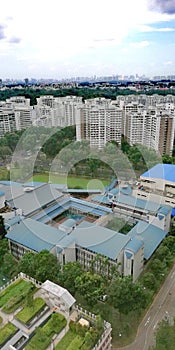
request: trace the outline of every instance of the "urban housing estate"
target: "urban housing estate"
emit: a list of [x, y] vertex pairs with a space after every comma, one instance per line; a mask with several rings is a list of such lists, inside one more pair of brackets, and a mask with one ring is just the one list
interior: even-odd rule
[[49, 127], [64, 127], [72, 125], [76, 125], [76, 137], [78, 142], [84, 139], [89, 141], [91, 147], [102, 149], [108, 141], [116, 141], [119, 146], [123, 134], [130, 145], [143, 145], [153, 149], [161, 155], [165, 154], [172, 155], [175, 125], [175, 97], [171, 95], [161, 96], [155, 94], [151, 96], [143, 95], [135, 95], [117, 96], [116, 100], [112, 100], [103, 98], [96, 98], [83, 101], [81, 97], [73, 96], [59, 97], [55, 97], [48, 95], [37, 98], [37, 104], [30, 107], [30, 100], [22, 96], [12, 97], [6, 100], [0, 102], [0, 136], [7, 132], [12, 132], [15, 130], [21, 130], [30, 127], [31, 125]]

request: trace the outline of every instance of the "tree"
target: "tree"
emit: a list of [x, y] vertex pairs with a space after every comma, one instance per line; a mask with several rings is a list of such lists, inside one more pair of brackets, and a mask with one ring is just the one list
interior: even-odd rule
[[44, 250], [36, 254], [31, 252], [26, 253], [19, 262], [18, 269], [19, 272], [22, 272], [42, 282], [43, 282], [48, 279], [49, 280], [54, 282], [57, 283], [59, 277], [60, 269], [60, 265], [56, 257], [48, 251]]
[[71, 294], [75, 295], [76, 289], [75, 283], [76, 279], [76, 278], [81, 276], [83, 272], [81, 264], [78, 262], [68, 262], [63, 266], [63, 270], [62, 273], [59, 274], [59, 282], [64, 288], [68, 289]]
[[42, 282], [43, 282], [48, 279], [49, 280], [55, 282], [57, 282], [60, 271], [60, 265], [56, 257], [48, 251], [46, 250], [44, 250], [37, 254], [35, 254], [34, 261], [35, 271], [34, 275], [36, 279]]
[[31, 252], [28, 252], [24, 254], [22, 258], [19, 262], [18, 267], [18, 272], [22, 272], [32, 277], [34, 277], [35, 271], [34, 260], [35, 254]]
[[3, 240], [1, 236], [0, 239], [0, 265], [1, 265], [3, 260], [4, 254], [8, 252], [8, 240], [6, 238], [4, 239]]
[[138, 282], [133, 283], [130, 276], [129, 276], [122, 278], [118, 277], [113, 280], [108, 288], [109, 302], [112, 305], [117, 309], [118, 309], [120, 313], [127, 314], [131, 311], [138, 310], [139, 310], [145, 307], [147, 300], [145, 291], [142, 285]]
[[75, 286], [77, 290], [77, 292], [84, 296], [85, 299], [89, 305], [90, 306], [94, 305], [99, 299], [101, 295], [103, 295], [104, 286], [103, 283], [103, 279], [100, 275], [89, 273], [91, 272], [84, 272], [81, 276], [77, 277], [75, 281]]
[[156, 275], [157, 279], [161, 279], [161, 276], [163, 276], [165, 272], [166, 266], [165, 262], [157, 258], [155, 258], [152, 263], [151, 268], [151, 269], [155, 275]]
[[146, 274], [145, 272], [142, 279], [142, 283], [144, 287], [148, 289], [153, 290], [153, 291], [157, 289], [157, 280], [154, 274], [150, 272], [146, 272]]
[[9, 253], [5, 253], [4, 255], [3, 264], [1, 267], [1, 269], [4, 275], [8, 277], [9, 278], [14, 277], [12, 276], [16, 275], [17, 271], [17, 262], [15, 258]]
[[6, 231], [4, 223], [4, 219], [0, 214], [0, 237], [3, 238], [4, 238], [7, 232]]

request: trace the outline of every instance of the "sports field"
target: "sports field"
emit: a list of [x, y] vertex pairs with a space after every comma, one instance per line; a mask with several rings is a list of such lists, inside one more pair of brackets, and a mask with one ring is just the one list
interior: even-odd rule
[[67, 177], [63, 175], [55, 174], [37, 174], [32, 177], [33, 178], [28, 179], [29, 183], [30, 181], [39, 182], [48, 182], [60, 184], [66, 184], [69, 188], [73, 188], [92, 189], [99, 189], [103, 190], [104, 186], [105, 186], [109, 184], [109, 181], [102, 179], [89, 178], [77, 177], [73, 176]]

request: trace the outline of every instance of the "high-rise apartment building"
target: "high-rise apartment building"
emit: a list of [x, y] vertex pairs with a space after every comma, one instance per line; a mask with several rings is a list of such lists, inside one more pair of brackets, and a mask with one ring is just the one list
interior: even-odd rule
[[61, 97], [45, 96], [41, 96], [41, 97], [37, 99], [37, 104], [35, 107], [35, 111], [36, 115], [35, 119], [33, 123], [38, 126], [55, 127], [64, 127], [72, 125], [75, 125], [76, 114], [77, 112], [77, 107], [82, 104], [82, 97], [71, 96]]
[[165, 154], [172, 155], [173, 145], [174, 140], [175, 122], [175, 114], [172, 114], [171, 110], [165, 110], [154, 107], [150, 107], [139, 112], [125, 111], [123, 118], [123, 133], [127, 140], [130, 145], [143, 145], [149, 148], [153, 149], [161, 155]]
[[103, 148], [107, 142], [114, 140], [120, 145], [121, 144], [122, 126], [122, 109], [119, 108], [112, 104], [110, 100], [102, 99], [94, 99], [85, 101], [84, 106], [80, 107], [79, 112], [76, 119], [76, 130], [77, 140], [79, 141], [83, 139], [89, 140], [91, 147], [95, 147], [99, 149]]
[[2, 137], [5, 133], [10, 132], [12, 132], [16, 130], [16, 125], [15, 116], [14, 112], [11, 112], [7, 113], [0, 110], [0, 137]]
[[30, 99], [26, 99], [26, 98], [22, 96], [18, 96], [16, 97], [12, 97], [8, 99], [5, 101], [1, 101], [0, 105], [1, 127], [0, 126], [1, 131], [0, 132], [2, 137], [6, 132], [12, 132], [16, 130], [19, 130], [24, 129], [32, 125], [32, 108], [30, 105]]

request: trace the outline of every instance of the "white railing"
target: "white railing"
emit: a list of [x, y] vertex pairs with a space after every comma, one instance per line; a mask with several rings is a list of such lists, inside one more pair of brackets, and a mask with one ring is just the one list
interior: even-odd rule
[[42, 284], [42, 282], [38, 281], [35, 279], [21, 272], [19, 274], [10, 280], [2, 286], [0, 288], [0, 292], [4, 290], [13, 283], [19, 279], [24, 279], [31, 282], [38, 288], [40, 288]]

